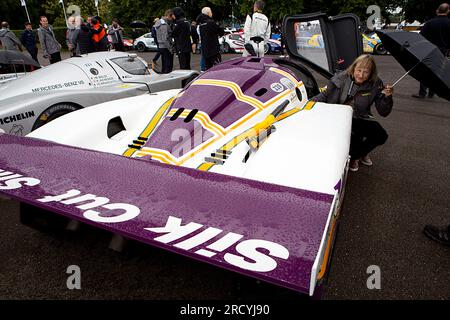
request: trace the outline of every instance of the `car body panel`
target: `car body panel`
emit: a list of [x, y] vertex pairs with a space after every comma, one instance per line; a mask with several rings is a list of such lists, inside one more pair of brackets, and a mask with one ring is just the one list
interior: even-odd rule
[[143, 43], [145, 46], [147, 50], [153, 51], [157, 51], [157, 45], [151, 34], [152, 33], [147, 33], [143, 35], [134, 40], [134, 48], [138, 48], [137, 47], [139, 43]]
[[[78, 108], [85, 107], [104, 102], [145, 93], [149, 90], [152, 92], [183, 87], [183, 81], [198, 74], [196, 71], [180, 70], [167, 74], [161, 75], [147, 69], [145, 62], [139, 58], [133, 58], [140, 70], [135, 70], [133, 64], [116, 64], [117, 60], [127, 63], [128, 55], [120, 52], [90, 54], [82, 57], [74, 57], [32, 72], [16, 80], [9, 81], [0, 85], [0, 128], [3, 132], [19, 134], [27, 134], [32, 130], [35, 123], [42, 113], [50, 107], [59, 104], [68, 104]], [[123, 68], [129, 68], [127, 73]]]

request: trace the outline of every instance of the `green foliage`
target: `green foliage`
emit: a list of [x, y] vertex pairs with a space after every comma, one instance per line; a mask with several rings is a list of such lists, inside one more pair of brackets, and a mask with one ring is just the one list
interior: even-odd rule
[[[113, 17], [117, 17], [123, 27], [128, 27], [133, 20], [141, 20], [151, 26], [155, 18], [162, 16], [167, 9], [179, 6], [185, 10], [186, 16], [189, 20], [195, 20], [203, 6], [211, 6], [216, 21], [230, 22], [232, 13], [243, 24], [246, 15], [252, 12], [254, 0], [169, 0], [165, 1], [155, 0], [99, 0], [99, 12], [104, 22], [109, 23]], [[266, 0], [266, 7], [265, 12], [273, 23], [280, 23], [286, 14], [295, 14], [316, 12], [320, 11], [325, 12], [329, 15], [352, 12], [358, 15], [363, 23], [371, 15], [366, 13], [367, 7], [374, 4], [380, 6], [384, 19], [389, 16], [387, 10], [402, 7], [406, 19], [423, 21], [425, 18], [434, 16], [436, 8], [443, 0], [319, 0]], [[59, 0], [26, 0], [30, 18], [34, 28], [38, 26], [38, 15], [46, 15], [53, 26], [65, 27], [63, 10]], [[0, 20], [9, 22], [12, 29], [22, 29], [24, 23], [27, 19], [24, 8], [20, 4], [20, 0], [0, 0], [1, 13]], [[78, 6], [84, 19], [89, 15], [97, 15], [97, 10], [94, 4], [94, 0], [64, 0], [67, 16], [74, 12], [73, 6]]]

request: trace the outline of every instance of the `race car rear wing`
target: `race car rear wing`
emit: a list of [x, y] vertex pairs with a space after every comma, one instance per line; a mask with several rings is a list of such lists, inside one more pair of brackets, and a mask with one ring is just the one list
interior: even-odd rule
[[0, 134], [0, 193], [30, 205], [142, 242], [220, 267], [304, 293], [313, 295], [321, 265], [326, 265], [325, 247], [329, 244], [336, 195], [324, 194], [202, 171], [179, 167], [62, 145], [42, 140]]

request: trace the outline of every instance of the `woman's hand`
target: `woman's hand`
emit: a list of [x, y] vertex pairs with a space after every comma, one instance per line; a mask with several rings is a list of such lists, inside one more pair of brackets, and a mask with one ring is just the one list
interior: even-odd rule
[[382, 89], [382, 93], [386, 96], [391, 96], [393, 93], [393, 87], [390, 85], [386, 85], [384, 89], [383, 91]]

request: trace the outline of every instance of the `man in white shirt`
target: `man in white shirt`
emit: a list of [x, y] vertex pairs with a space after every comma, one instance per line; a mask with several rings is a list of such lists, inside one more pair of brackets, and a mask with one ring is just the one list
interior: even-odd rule
[[[254, 3], [253, 9], [254, 13], [251, 15], [247, 15], [246, 20], [244, 27], [244, 39], [246, 44], [250, 43], [253, 47], [257, 56], [261, 57], [264, 56], [264, 46], [270, 38], [271, 32], [271, 26], [267, 16], [262, 13], [265, 3], [259, 0]], [[260, 37], [264, 39], [258, 45], [252, 40], [250, 40], [254, 37]], [[248, 56], [250, 53], [244, 49], [243, 54], [244, 57]]]

